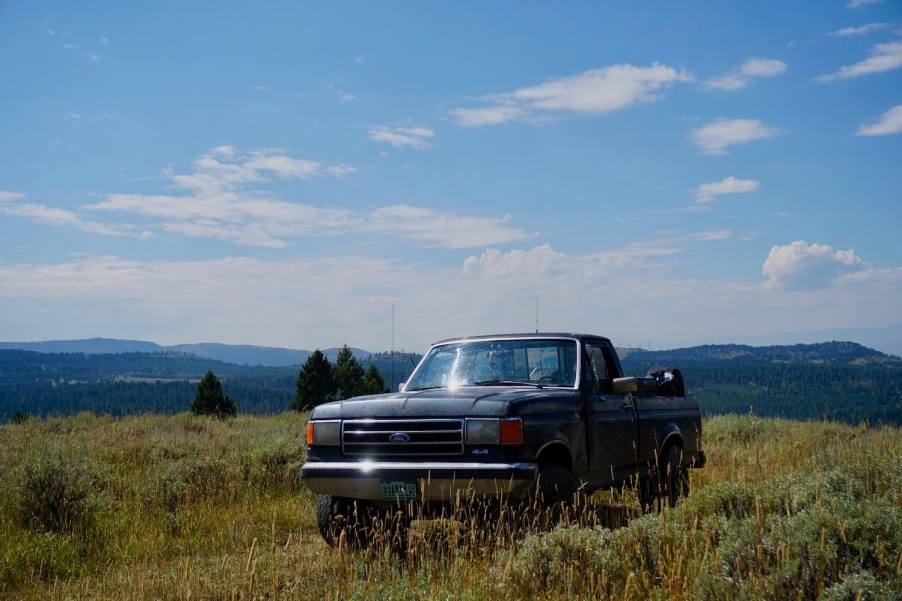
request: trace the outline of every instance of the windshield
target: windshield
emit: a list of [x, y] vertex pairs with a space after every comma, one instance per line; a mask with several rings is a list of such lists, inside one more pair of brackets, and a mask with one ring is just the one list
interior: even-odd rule
[[561, 339], [506, 339], [452, 343], [437, 346], [431, 349], [407, 385], [409, 391], [433, 388], [454, 388], [462, 386], [487, 385], [514, 385], [551, 386], [574, 387], [576, 379], [577, 342], [573, 340]]

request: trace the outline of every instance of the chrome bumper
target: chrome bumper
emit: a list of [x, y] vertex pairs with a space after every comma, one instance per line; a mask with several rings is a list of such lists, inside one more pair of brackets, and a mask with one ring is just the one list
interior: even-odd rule
[[524, 497], [535, 481], [538, 465], [531, 463], [394, 462], [351, 461], [347, 462], [307, 462], [301, 469], [301, 475], [309, 489], [318, 494], [382, 501], [381, 484], [383, 480], [414, 480], [417, 484], [417, 499], [424, 501], [449, 501], [459, 497], [465, 499], [468, 495], [486, 496]]

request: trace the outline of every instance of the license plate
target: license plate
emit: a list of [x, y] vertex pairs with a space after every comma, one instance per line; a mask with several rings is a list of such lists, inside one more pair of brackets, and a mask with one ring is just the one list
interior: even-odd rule
[[404, 502], [409, 501], [416, 501], [417, 486], [416, 481], [410, 480], [399, 481], [389, 480], [382, 480], [380, 484], [382, 499], [386, 501], [400, 501]]

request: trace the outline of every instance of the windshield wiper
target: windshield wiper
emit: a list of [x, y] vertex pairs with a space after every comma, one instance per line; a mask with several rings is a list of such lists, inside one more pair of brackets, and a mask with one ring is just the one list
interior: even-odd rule
[[446, 386], [441, 385], [437, 385], [435, 386], [430, 386], [414, 388], [406, 389], [405, 392], [408, 392], [421, 391], [439, 389], [446, 388]]
[[545, 388], [544, 384], [530, 382], [511, 380], [492, 379], [492, 380], [477, 381], [473, 383], [473, 385], [482, 386], [528, 386], [538, 388]]

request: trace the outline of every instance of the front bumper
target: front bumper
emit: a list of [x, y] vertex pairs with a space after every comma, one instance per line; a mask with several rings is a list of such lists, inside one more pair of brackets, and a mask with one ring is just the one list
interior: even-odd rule
[[536, 480], [537, 465], [533, 463], [393, 462], [353, 461], [341, 462], [310, 461], [301, 468], [301, 475], [310, 490], [316, 493], [350, 498], [382, 501], [381, 484], [383, 480], [412, 480], [417, 482], [417, 499], [424, 501], [448, 501], [469, 496], [512, 497], [524, 497]]

